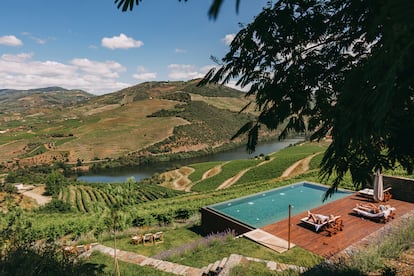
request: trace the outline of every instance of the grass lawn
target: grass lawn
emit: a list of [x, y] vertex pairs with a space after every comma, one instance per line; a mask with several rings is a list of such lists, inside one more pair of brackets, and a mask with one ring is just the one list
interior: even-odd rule
[[170, 257], [169, 261], [196, 267], [202, 267], [228, 256], [232, 254], [236, 254], [267, 260], [284, 263], [299, 265], [300, 266], [311, 267], [322, 261], [322, 258], [299, 247], [295, 247], [284, 253], [278, 253], [245, 238], [239, 238], [235, 239], [227, 239], [224, 243], [220, 242], [214, 242], [207, 248], [201, 246], [190, 252], [180, 255]]
[[[196, 226], [171, 229], [164, 229], [164, 243], [148, 246], [130, 244], [130, 236], [124, 236], [117, 239], [117, 248], [123, 250], [132, 252], [149, 257], [157, 255], [168, 250], [175, 252], [166, 257], [167, 261], [200, 268], [230, 255], [234, 253], [246, 256], [283, 263], [293, 264], [306, 267], [311, 267], [322, 261], [321, 257], [298, 247], [293, 248], [287, 252], [281, 254], [260, 245], [245, 238], [235, 238], [230, 235], [223, 238], [211, 239], [212, 241], [207, 244], [203, 242], [203, 236], [198, 233], [199, 228]], [[113, 247], [113, 240], [99, 241], [106, 246]], [[184, 247], [190, 244], [195, 246]]]
[[[121, 275], [126, 276], [134, 276], [138, 275], [153, 276], [161, 276], [176, 275], [169, 273], [163, 272], [149, 266], [140, 266], [135, 264], [118, 261], [119, 269]], [[109, 256], [99, 252], [94, 252], [88, 260], [86, 264], [92, 264], [99, 268], [100, 271], [96, 275], [114, 275], [114, 259]]]
[[[163, 229], [164, 237], [164, 243], [160, 243], [155, 245], [149, 246], [145, 246], [141, 243], [138, 245], [131, 244], [131, 236], [122, 236], [117, 239], [117, 248], [123, 250], [136, 253], [141, 255], [148, 256], [153, 256], [162, 252], [169, 249], [180, 246], [180, 245], [194, 241], [202, 237], [202, 236], [189, 228], [179, 228], [175, 229]], [[113, 247], [113, 239], [107, 239], [109, 240], [100, 241], [101, 244], [111, 247]], [[157, 231], [145, 231], [140, 234], [150, 233], [150, 232], [154, 233]]]

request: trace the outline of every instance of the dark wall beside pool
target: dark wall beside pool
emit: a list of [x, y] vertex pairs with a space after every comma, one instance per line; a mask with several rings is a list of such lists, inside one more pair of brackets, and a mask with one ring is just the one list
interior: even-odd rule
[[237, 236], [247, 232], [256, 229], [254, 228], [225, 216], [213, 210], [204, 207], [200, 209], [201, 213], [201, 226], [203, 230], [207, 233], [212, 233], [223, 232], [231, 229], [235, 231]]
[[414, 202], [414, 180], [412, 179], [397, 177], [384, 175], [383, 178], [384, 188], [390, 187], [391, 185], [392, 189], [391, 192], [394, 199], [396, 199], [409, 202]]

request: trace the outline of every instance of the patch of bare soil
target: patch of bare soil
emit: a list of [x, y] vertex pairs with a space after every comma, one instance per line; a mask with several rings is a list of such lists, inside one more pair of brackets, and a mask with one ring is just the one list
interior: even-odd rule
[[185, 191], [190, 191], [190, 187], [191, 181], [188, 177], [194, 170], [193, 168], [185, 166], [178, 169], [164, 173], [164, 174], [161, 175], [164, 176], [166, 180], [165, 184], [162, 186], [166, 186], [176, 190]]
[[53, 199], [49, 196], [44, 196], [45, 190], [45, 186], [38, 186], [30, 190], [24, 191], [22, 194], [35, 200], [36, 200], [37, 204], [42, 205], [43, 205], [51, 201]]
[[121, 105], [117, 104], [113, 104], [111, 105], [107, 105], [92, 109], [85, 112], [86, 117], [87, 116], [90, 116], [95, 114], [107, 111], [112, 110], [119, 107]]
[[312, 158], [318, 154], [313, 154], [303, 159], [298, 161], [292, 165], [287, 169], [286, 169], [280, 177], [281, 179], [286, 178], [288, 178], [302, 174], [309, 170], [309, 165]]
[[220, 186], [215, 189], [217, 190], [224, 189], [229, 187], [239, 180], [240, 178], [240, 177], [244, 175], [245, 173], [251, 169], [252, 168], [248, 168], [246, 169], [241, 171], [234, 176], [230, 178], [223, 182]]
[[[221, 184], [216, 190], [227, 188], [229, 187], [238, 181], [245, 173], [251, 169], [252, 168], [248, 168], [246, 169], [241, 171], [234, 176], [228, 179]], [[256, 167], [258, 167], [267, 163], [273, 160], [273, 158], [271, 158], [271, 159], [263, 161], [256, 165]]]
[[207, 178], [209, 178], [221, 172], [222, 170], [222, 166], [226, 164], [231, 161], [227, 161], [229, 162], [226, 162], [215, 167], [214, 167], [211, 169], [207, 171], [203, 174], [202, 179], [203, 180]]

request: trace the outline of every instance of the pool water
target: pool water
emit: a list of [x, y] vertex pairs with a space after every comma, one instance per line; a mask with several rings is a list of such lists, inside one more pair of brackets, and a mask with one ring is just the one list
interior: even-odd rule
[[294, 206], [291, 210], [292, 216], [311, 209], [347, 196], [353, 192], [342, 190], [338, 190], [334, 195], [324, 202], [322, 201], [325, 193], [329, 187], [317, 184], [303, 182], [263, 192], [249, 196], [208, 206], [210, 208], [218, 212], [256, 228], [262, 227], [269, 224], [282, 220], [288, 217], [289, 205]]

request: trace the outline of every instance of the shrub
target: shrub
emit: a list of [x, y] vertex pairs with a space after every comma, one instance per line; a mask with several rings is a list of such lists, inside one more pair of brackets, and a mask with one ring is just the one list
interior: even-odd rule
[[52, 199], [52, 201], [48, 203], [39, 209], [39, 211], [49, 212], [53, 212], [68, 213], [72, 211], [72, 208], [70, 203], [64, 202], [61, 200], [56, 199]]
[[181, 220], [185, 220], [189, 219], [192, 213], [190, 210], [182, 208], [179, 208], [179, 209], [175, 211], [174, 218], [174, 219]]
[[173, 218], [172, 214], [166, 213], [162, 213], [164, 214], [157, 214], [155, 217], [159, 224], [161, 225], [165, 225], [170, 224], [173, 220]]
[[235, 237], [235, 233], [233, 230], [229, 230], [219, 233], [211, 234], [204, 238], [199, 239], [194, 241], [195, 242], [185, 244], [179, 247], [169, 250], [163, 252], [155, 256], [153, 258], [164, 260], [170, 260], [171, 258], [179, 256], [184, 254], [188, 254], [189, 252], [200, 251], [214, 244], [218, 243], [220, 244], [225, 241], [229, 239], [233, 239]]
[[16, 186], [10, 183], [6, 183], [2, 185], [0, 185], [0, 191], [3, 191], [9, 193], [17, 193], [17, 189]]
[[57, 196], [59, 193], [65, 182], [66, 181], [64, 176], [56, 170], [54, 170], [47, 176], [45, 184], [46, 184], [46, 188], [45, 189], [47, 194], [54, 196]]

